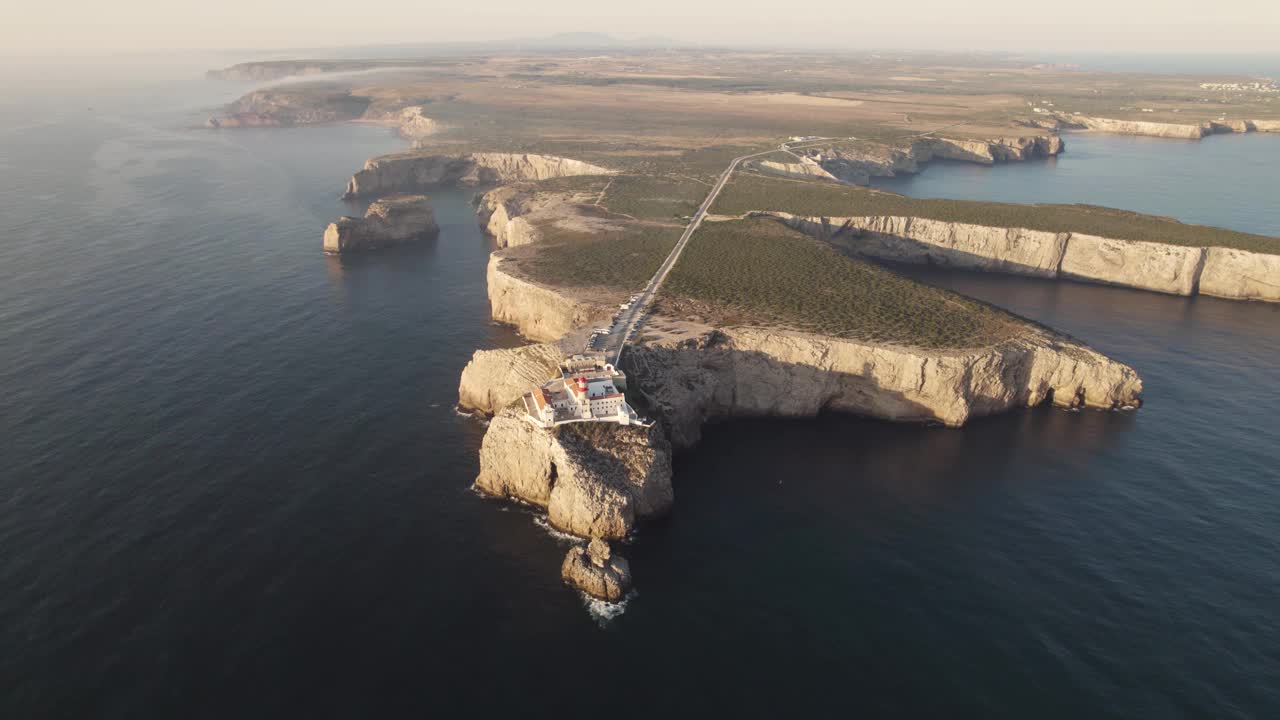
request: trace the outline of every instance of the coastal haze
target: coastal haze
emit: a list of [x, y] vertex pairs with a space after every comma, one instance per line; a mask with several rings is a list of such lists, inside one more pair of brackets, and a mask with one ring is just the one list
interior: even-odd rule
[[[466, 59], [431, 55], [427, 71], [338, 67], [318, 87], [253, 66], [216, 81], [203, 73], [261, 59], [373, 58], [369, 50], [187, 53], [52, 63], [45, 81], [19, 71], [0, 105], [0, 383], [5, 467], [0, 483], [0, 715], [7, 717], [252, 717], [519, 713], [540, 716], [612, 706], [621, 717], [675, 714], [1039, 717], [1268, 717], [1280, 713], [1280, 629], [1272, 611], [1280, 574], [1280, 431], [1272, 420], [1280, 395], [1280, 305], [916, 264], [873, 265], [913, 284], [923, 302], [976, 298], [975, 316], [1056, 329], [1142, 375], [1142, 408], [1105, 410], [1035, 406], [948, 427], [821, 411], [817, 417], [722, 418], [673, 455], [674, 507], [612, 547], [629, 559], [638, 590], [621, 604], [593, 601], [565, 585], [557, 572], [574, 539], [538, 508], [477, 494], [486, 413], [458, 407], [460, 375], [475, 351], [523, 348], [530, 340], [495, 319], [491, 254], [582, 304], [643, 288], [732, 158], [774, 151], [788, 135], [836, 134], [844, 144], [821, 145], [823, 168], [868, 171], [885, 147], [940, 154], [1016, 134], [1010, 118], [1105, 80], [1119, 98], [1132, 87], [1179, 88], [1154, 107], [1104, 97], [1090, 107], [1187, 127], [1200, 83], [1242, 82], [1280, 67], [1273, 56], [1238, 62], [1181, 56], [1154, 64], [1079, 54], [1044, 62], [1077, 66], [1044, 82], [1019, 54], [955, 66], [932, 55], [885, 69], [865, 56], [656, 58], [643, 63], [700, 63], [701, 70], [636, 69], [634, 56], [601, 68], [594, 49]], [[1280, 134], [1223, 131], [1195, 141], [1059, 129], [1066, 152], [989, 164], [944, 157], [919, 162], [918, 172], [856, 178], [915, 202], [931, 198], [1026, 204], [1017, 214], [1047, 224], [1078, 216], [1028, 208], [1034, 203], [1101, 205], [1146, 214], [1125, 220], [1141, 233], [1171, 218], [1254, 251], [1280, 234], [1274, 191]], [[432, 158], [490, 150], [584, 157], [621, 173], [426, 190], [440, 232], [416, 244], [337, 256], [321, 254], [321, 231], [341, 215], [362, 215], [373, 198], [337, 199], [364, 162], [417, 144]], [[223, 8], [180, 36], [159, 15], [145, 35], [195, 47], [322, 45], [340, 16], [280, 6], [260, 36], [236, 35]], [[768, 299], [737, 295], [731, 313], [701, 294], [691, 257], [676, 265], [655, 313], [678, 301], [729, 334]], [[751, 182], [878, 203], [850, 174], [822, 182], [741, 168], [718, 203], [754, 202]], [[627, 249], [634, 271], [604, 269], [626, 292], [556, 275], [566, 256], [595, 257], [585, 227]], [[1247, 49], [1274, 26], [1274, 8], [1237, 6], [1214, 22], [1237, 23], [1239, 45], [1203, 32], [1202, 49]], [[1263, 123], [1280, 109], [1265, 95], [1242, 95], [1202, 116]], [[362, 116], [307, 123], [333, 89], [372, 100]], [[683, 331], [664, 317], [637, 332], [637, 355], [645, 354]], [[1199, 18], [1187, 7], [1173, 32], [1137, 36], [1136, 46], [1164, 50]], [[765, 8], [749, 5], [733, 42], [763, 41]], [[696, 36], [620, 15], [608, 21], [687, 43]], [[786, 87], [790, 68], [804, 66], [839, 90]], [[443, 129], [400, 120], [402, 99], [417, 98]], [[354, 43], [413, 41], [361, 20]], [[529, 35], [565, 29], [568, 6], [525, 28]], [[687, 253], [709, 246], [723, 217], [689, 236]], [[481, 208], [529, 218], [494, 233]], [[108, 21], [89, 14], [64, 42], [97, 48], [81, 33]], [[440, 10], [440, 28], [476, 24], [475, 13]], [[1117, 34], [1139, 23], [1137, 10], [1117, 14]], [[998, 73], [977, 97], [957, 89]], [[1054, 88], [1024, 98], [1021, 82]], [[303, 106], [278, 93], [302, 86]], [[492, 41], [472, 28], [455, 40]]]

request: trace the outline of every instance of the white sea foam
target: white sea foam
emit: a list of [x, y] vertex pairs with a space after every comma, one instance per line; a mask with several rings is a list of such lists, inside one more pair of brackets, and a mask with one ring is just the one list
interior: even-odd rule
[[638, 596], [638, 592], [634, 589], [629, 592], [618, 602], [611, 602], [595, 598], [580, 592], [583, 602], [589, 613], [601, 628], [605, 628], [614, 620], [624, 614], [630, 602]]
[[546, 531], [550, 536], [564, 544], [576, 544], [582, 541], [580, 537], [558, 530], [551, 525], [545, 515], [539, 514], [534, 517], [534, 523]]

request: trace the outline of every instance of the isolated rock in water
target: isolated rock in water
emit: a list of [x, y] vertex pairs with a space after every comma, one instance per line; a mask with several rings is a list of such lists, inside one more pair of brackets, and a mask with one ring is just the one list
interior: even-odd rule
[[632, 580], [629, 564], [625, 558], [613, 554], [607, 542], [599, 539], [592, 539], [586, 546], [580, 545], [576, 546], [569, 551], [562, 564], [562, 577], [566, 582], [593, 597], [612, 602], [622, 599], [632, 586]]
[[342, 253], [369, 250], [433, 236], [439, 231], [428, 198], [422, 195], [399, 195], [381, 199], [370, 205], [363, 218], [345, 216], [328, 226], [324, 234], [324, 251], [328, 253]]

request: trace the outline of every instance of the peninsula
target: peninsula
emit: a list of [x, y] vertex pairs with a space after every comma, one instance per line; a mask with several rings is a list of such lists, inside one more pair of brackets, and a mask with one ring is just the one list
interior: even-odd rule
[[[503, 55], [413, 66], [350, 78], [319, 74], [314, 82], [257, 90], [229, 108], [226, 117], [254, 124], [355, 121], [383, 122], [414, 141], [412, 150], [369, 160], [346, 184], [345, 199], [375, 201], [366, 218], [344, 218], [326, 231], [326, 250], [371, 247], [387, 232], [377, 204], [444, 187], [476, 188], [477, 221], [495, 241], [486, 276], [492, 319], [515, 327], [531, 343], [515, 349], [477, 350], [459, 377], [459, 406], [491, 416], [482, 444], [475, 489], [544, 508], [551, 527], [592, 542], [572, 548], [559, 570], [566, 581], [586, 594], [616, 602], [631, 586], [632, 570], [609, 544], [673, 507], [672, 453], [697, 444], [705, 424], [744, 417], [811, 417], [834, 411], [893, 421], [958, 426], [978, 417], [1040, 405], [1125, 411], [1142, 405], [1139, 372], [1078, 340], [984, 303], [901, 276], [893, 263], [920, 263], [1068, 281], [1098, 282], [1169, 294], [1280, 302], [1280, 240], [1108, 208], [914, 199], [865, 187], [871, 178], [919, 172], [930, 162], [1034, 162], [1070, 151], [1070, 131], [1145, 133], [1178, 137], [1276, 130], [1280, 109], [1244, 80], [1090, 73], [994, 60], [970, 64], [922, 59], [791, 57], [780, 54], [674, 52], [605, 57]], [[228, 69], [235, 77], [322, 73], [333, 67], [319, 61]]]

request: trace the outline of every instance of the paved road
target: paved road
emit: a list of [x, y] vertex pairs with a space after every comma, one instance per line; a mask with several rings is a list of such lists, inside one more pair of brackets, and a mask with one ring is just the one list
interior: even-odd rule
[[675, 246], [646, 286], [631, 303], [615, 317], [607, 335], [600, 336], [589, 342], [587, 350], [603, 350], [611, 362], [617, 365], [624, 350], [650, 309], [658, 291], [669, 273], [678, 261], [682, 252], [733, 173], [743, 161], [780, 150], [792, 154], [793, 146], [799, 145], [828, 143], [835, 138], [810, 137], [803, 140], [784, 143], [775, 148], [734, 158], [721, 175], [693, 216]]
[[598, 339], [589, 349], [604, 350], [611, 362], [617, 365], [627, 344], [632, 340], [635, 332], [650, 309], [659, 289], [678, 260], [685, 247], [700, 225], [708, 211], [740, 163], [748, 159], [774, 152], [778, 149], [789, 150], [785, 143], [780, 147], [735, 158], [723, 172], [693, 216], [670, 253], [637, 298], [614, 319], [608, 335]]

